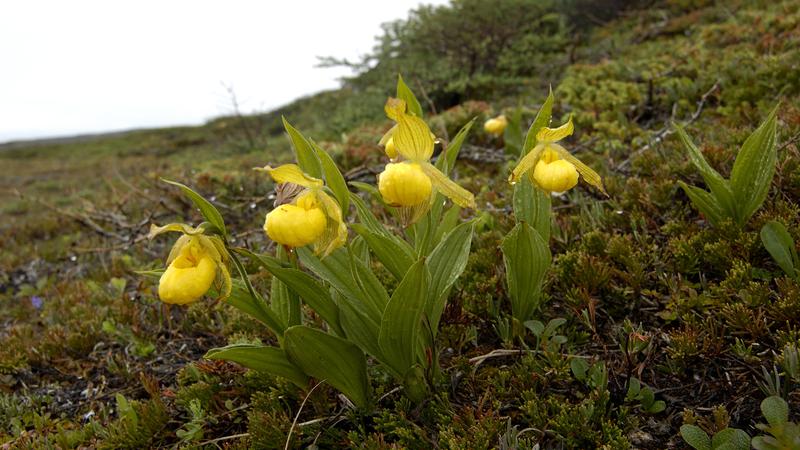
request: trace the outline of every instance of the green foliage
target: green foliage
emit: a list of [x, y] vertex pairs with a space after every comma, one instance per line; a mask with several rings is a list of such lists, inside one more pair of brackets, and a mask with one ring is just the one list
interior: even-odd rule
[[558, 56], [569, 45], [569, 34], [566, 18], [557, 7], [558, 3], [526, 0], [516, 0], [490, 4], [474, 0], [459, 0], [448, 6], [423, 6], [413, 11], [408, 19], [385, 24], [383, 33], [372, 53], [361, 62], [355, 64], [330, 58], [325, 59], [327, 65], [348, 65], [356, 70], [358, 74], [347, 80], [348, 84], [360, 89], [370, 86], [380, 86], [400, 72], [417, 85], [425, 87], [427, 96], [438, 107], [448, 107], [468, 98], [490, 98], [494, 95], [517, 91], [526, 78], [534, 74], [544, 79], [550, 79], [563, 67], [564, 61]]
[[713, 439], [698, 426], [686, 424], [680, 427], [680, 433], [684, 440], [693, 448], [697, 450], [748, 450], [750, 447], [750, 436], [742, 430], [733, 428], [725, 428], [714, 434]]
[[762, 243], [772, 257], [782, 270], [790, 277], [800, 280], [800, 263], [794, 241], [786, 229], [784, 225], [776, 221], [770, 221], [762, 227], [760, 234]]
[[167, 423], [169, 416], [165, 406], [159, 397], [144, 401], [130, 401], [120, 394], [116, 394], [116, 408], [118, 418], [103, 431], [101, 448], [115, 449], [120, 448], [128, 448], [133, 449], [149, 447]]
[[355, 405], [361, 408], [366, 408], [370, 400], [370, 391], [366, 369], [366, 360], [362, 351], [355, 345], [345, 340], [305, 326], [295, 326], [288, 329], [285, 334], [285, 350], [290, 360], [305, 373], [329, 383], [341, 391], [351, 399]]
[[776, 106], [758, 129], [750, 135], [740, 149], [732, 170], [730, 180], [726, 180], [708, 164], [702, 154], [679, 125], [675, 124], [676, 129], [688, 153], [693, 164], [702, 175], [711, 192], [678, 181], [680, 185], [695, 205], [713, 225], [718, 225], [725, 219], [732, 220], [742, 228], [764, 201], [769, 190], [775, 170], [775, 164], [777, 157], [775, 139], [777, 123], [777, 108]]
[[513, 317], [520, 322], [526, 322], [540, 306], [542, 284], [551, 259], [549, 248], [538, 232], [525, 222], [519, 222], [503, 240], [502, 247], [506, 269], [506, 278]]
[[224, 237], [227, 235], [227, 232], [224, 221], [220, 212], [207, 200], [202, 196], [187, 186], [177, 182], [166, 180], [163, 181], [181, 188], [181, 190], [192, 202], [200, 211], [204, 218]]
[[652, 414], [660, 413], [666, 409], [666, 403], [662, 400], [655, 400], [655, 394], [649, 387], [643, 386], [637, 378], [633, 377], [629, 381], [627, 394], [626, 395], [626, 400], [631, 401], [636, 401], [640, 402], [640, 406], [645, 413]]
[[762, 401], [760, 406], [763, 416], [767, 419], [768, 425], [760, 424], [757, 427], [769, 435], [753, 437], [751, 444], [756, 450], [774, 450], [798, 448], [800, 445], [800, 426], [796, 423], [789, 421], [789, 407], [785, 400], [777, 396], [771, 396]]
[[[113, 394], [123, 392], [140, 423], [107, 442], [107, 447], [191, 447], [207, 439], [227, 448], [283, 448], [296, 414], [290, 447], [346, 448], [504, 448], [662, 448], [680, 444], [676, 408], [712, 412], [683, 424], [698, 427], [713, 447], [741, 448], [745, 431], [757, 435], [754, 445], [794, 447], [792, 421], [773, 430], [768, 415], [759, 434], [754, 381], [766, 392], [782, 395], [793, 410], [797, 399], [800, 285], [781, 271], [797, 249], [785, 236], [797, 237], [800, 160], [797, 155], [800, 9], [793, 1], [721, 2], [669, 0], [626, 12], [608, 25], [599, 24], [623, 9], [617, 3], [574, 1], [551, 4], [553, 35], [525, 31], [528, 25], [503, 31], [517, 36], [493, 69], [465, 79], [465, 67], [455, 67], [459, 42], [426, 41], [422, 53], [402, 46], [386, 61], [374, 60], [344, 88], [308, 97], [269, 114], [215, 120], [204, 126], [143, 131], [70, 141], [2, 146], [0, 161], [6, 175], [0, 182], [0, 391], [0, 428], [0, 444], [13, 448], [97, 448], [122, 427]], [[435, 164], [478, 195], [479, 213], [444, 207], [430, 212], [439, 217], [403, 236], [391, 214], [369, 198], [383, 155], [376, 143], [388, 127], [381, 109], [402, 71], [406, 88], [417, 90], [421, 112], [446, 149]], [[332, 195], [342, 205], [345, 192], [354, 206], [351, 246], [325, 264], [301, 253], [296, 267], [290, 255], [274, 256], [260, 228], [272, 185], [250, 174], [250, 167], [287, 162], [293, 157], [281, 115], [304, 132]], [[215, 193], [210, 202], [225, 218], [230, 244], [258, 249], [257, 253], [233, 252], [239, 275], [232, 298], [218, 306], [204, 300], [188, 308], [164, 307], [155, 298], [154, 281], [133, 276], [132, 269], [158, 269], [163, 242], [139, 245], [148, 218], [185, 218], [193, 223], [210, 222], [181, 191], [158, 181], [161, 177], [180, 181], [200, 193]], [[284, 377], [202, 357], [208, 348], [228, 342], [281, 349], [285, 327], [297, 322], [353, 342], [367, 355], [371, 408], [355, 412], [330, 383], [320, 384], [299, 408], [312, 383], [301, 387]], [[519, 128], [508, 127], [505, 147], [526, 149], [523, 128], [550, 82], [559, 98], [549, 106], [554, 120], [573, 114], [578, 128], [568, 144], [592, 167], [604, 167], [609, 197], [601, 199], [580, 188], [561, 196], [540, 196], [527, 182], [508, 187], [502, 140], [464, 131], [490, 115], [505, 112]], [[769, 194], [743, 228], [730, 219], [704, 228], [674, 180], [714, 190], [684, 153], [668, 122], [687, 123], [709, 168], [732, 175], [739, 146], [776, 101], [782, 105], [776, 119], [777, 152]], [[431, 268], [435, 248], [450, 233], [457, 235], [439, 259], [465, 261], [442, 270], [445, 288], [438, 313], [429, 300], [425, 316], [438, 318], [438, 330], [422, 319], [419, 362], [435, 361], [439, 371], [419, 366], [402, 377], [380, 362], [378, 339], [383, 309], [409, 268], [421, 259]], [[517, 219], [537, 230], [555, 257], [544, 280], [537, 322], [516, 330], [506, 314], [502, 241]], [[468, 40], [464, 52], [487, 35], [474, 15], [446, 13], [418, 27], [427, 33], [439, 26]], [[153, 372], [162, 381], [163, 414], [150, 414], [136, 375]], [[626, 400], [634, 376], [662, 391], [668, 407], [663, 413], [648, 413], [646, 386]], [[342, 178], [363, 193], [350, 195], [325, 168], [326, 160], [340, 166]], [[143, 426], [145, 414], [167, 420], [165, 428]], [[408, 399], [418, 387], [429, 394], [417, 405]], [[507, 328], [503, 343], [491, 327]], [[440, 55], [434, 44], [455, 54]], [[540, 221], [551, 207], [555, 217]]]

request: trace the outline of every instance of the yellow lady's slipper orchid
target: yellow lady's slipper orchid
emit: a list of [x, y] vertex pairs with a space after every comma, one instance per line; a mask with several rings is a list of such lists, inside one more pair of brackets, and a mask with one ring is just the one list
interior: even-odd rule
[[536, 134], [537, 144], [520, 161], [513, 171], [509, 178], [510, 183], [515, 184], [524, 174], [528, 173], [530, 180], [546, 192], [563, 192], [570, 189], [576, 185], [580, 175], [586, 182], [595, 187], [605, 194], [601, 177], [592, 169], [573, 156], [557, 142], [572, 134], [574, 129], [571, 115], [569, 120], [563, 125], [557, 128], [544, 127]]
[[502, 114], [498, 116], [487, 120], [484, 124], [484, 130], [488, 133], [498, 136], [502, 135], [507, 127], [508, 123], [506, 116]]
[[[394, 144], [393, 134], [397, 129], [397, 125], [395, 125], [384, 134], [380, 140], [378, 144], [384, 147], [384, 151], [389, 158], [393, 162], [398, 159], [398, 154], [395, 143]], [[436, 143], [436, 137], [431, 131], [430, 135], [431, 139]]]
[[577, 184], [579, 175], [574, 165], [558, 157], [556, 153], [548, 149], [543, 152], [532, 173], [530, 172], [532, 180], [543, 189], [550, 192], [563, 192], [569, 190]]
[[292, 183], [306, 188], [295, 199], [291, 204], [280, 205], [267, 214], [264, 226], [264, 230], [270, 239], [284, 246], [296, 248], [313, 244], [316, 253], [325, 256], [346, 243], [347, 231], [339, 204], [324, 191], [324, 184], [322, 180], [308, 176], [296, 164], [286, 164], [276, 168], [266, 167], [258, 170], [266, 171], [276, 183]]
[[433, 154], [435, 138], [426, 123], [419, 117], [406, 113], [406, 105], [403, 100], [390, 98], [385, 105], [385, 111], [388, 117], [396, 122], [396, 126], [390, 131], [392, 141], [397, 153], [397, 160], [402, 156], [403, 162], [387, 164], [384, 172], [379, 175], [379, 190], [387, 204], [417, 209], [410, 215], [412, 223], [427, 210], [433, 189], [443, 194], [459, 206], [475, 208], [474, 196], [454, 182], [429, 162]]
[[167, 260], [167, 268], [160, 278], [158, 290], [159, 297], [164, 303], [185, 305], [196, 301], [204, 296], [218, 279], [222, 286], [220, 292], [223, 299], [230, 295], [231, 289], [231, 279], [226, 265], [227, 261], [227, 253], [222, 242], [218, 237], [203, 235], [203, 228], [192, 228], [183, 224], [172, 224], [162, 227], [152, 225], [149, 238], [168, 231], [179, 231], [185, 233], [175, 242]]
[[307, 192], [297, 199], [296, 205], [288, 204], [280, 205], [267, 214], [264, 229], [270, 239], [283, 245], [296, 248], [308, 245], [317, 240], [325, 230], [327, 222], [325, 215], [314, 198], [312, 192]]
[[379, 190], [385, 201], [391, 205], [398, 206], [411, 206], [418, 205], [426, 201], [430, 198], [432, 187], [431, 180], [423, 171], [418, 163], [406, 162], [392, 163], [387, 164], [385, 169], [379, 176], [379, 180], [378, 184]]

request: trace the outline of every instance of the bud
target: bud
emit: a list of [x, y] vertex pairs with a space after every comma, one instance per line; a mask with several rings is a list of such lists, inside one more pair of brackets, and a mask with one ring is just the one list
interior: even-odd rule
[[488, 133], [498, 136], [503, 135], [504, 131], [508, 124], [508, 121], [504, 114], [487, 120], [484, 124], [484, 130]]
[[393, 163], [387, 164], [385, 169], [379, 176], [378, 184], [379, 190], [386, 202], [391, 205], [398, 206], [412, 206], [420, 204], [428, 200], [432, 191], [432, 184], [430, 179], [423, 171], [419, 164], [407, 162], [401, 163]]
[[186, 304], [191, 303], [199, 299], [209, 290], [217, 275], [217, 263], [207, 249], [202, 246], [197, 239], [192, 239], [180, 249], [178, 255], [169, 265], [160, 278], [158, 293], [161, 300], [166, 303], [175, 304]]
[[574, 165], [567, 161], [559, 158], [558, 153], [548, 149], [543, 152], [532, 173], [532, 180], [541, 188], [549, 192], [563, 192], [572, 188], [577, 184], [579, 175]]
[[324, 232], [327, 224], [327, 220], [313, 193], [307, 192], [299, 197], [294, 204], [288, 204], [280, 205], [267, 214], [264, 226], [265, 231], [269, 238], [278, 243], [286, 246], [296, 248], [303, 247], [317, 241]]

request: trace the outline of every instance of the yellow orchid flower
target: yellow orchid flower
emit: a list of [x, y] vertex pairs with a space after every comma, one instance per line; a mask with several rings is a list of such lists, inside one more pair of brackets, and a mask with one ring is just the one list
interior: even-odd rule
[[[393, 135], [397, 128], [397, 125], [395, 125], [384, 134], [380, 140], [378, 144], [384, 147], [384, 151], [391, 161], [395, 162], [398, 158], [398, 153], [394, 142]], [[436, 136], [431, 132], [430, 135], [436, 144]]]
[[496, 117], [488, 119], [484, 124], [484, 130], [488, 133], [498, 136], [502, 135], [507, 127], [508, 123], [506, 116], [502, 114]]
[[563, 192], [570, 189], [576, 185], [580, 175], [586, 182], [606, 194], [601, 177], [592, 169], [573, 156], [557, 142], [571, 135], [575, 131], [571, 115], [566, 123], [556, 128], [543, 127], [536, 135], [537, 143], [520, 161], [508, 179], [511, 184], [515, 184], [527, 173], [531, 182], [547, 192]]
[[322, 180], [308, 176], [296, 164], [286, 164], [276, 168], [266, 167], [258, 170], [267, 172], [276, 183], [292, 183], [306, 188], [295, 199], [291, 204], [280, 205], [266, 215], [264, 230], [270, 239], [286, 247], [298, 248], [313, 244], [315, 253], [325, 256], [346, 243], [347, 231], [339, 204], [324, 191], [324, 184]]
[[420, 118], [406, 113], [406, 105], [403, 100], [390, 98], [385, 105], [385, 111], [388, 117], [398, 124], [387, 134], [391, 133], [391, 139], [398, 158], [402, 157], [403, 161], [388, 164], [378, 178], [378, 187], [385, 201], [390, 205], [418, 209], [412, 216], [412, 222], [427, 210], [433, 189], [435, 189], [462, 207], [475, 208], [474, 195], [467, 191], [451, 180], [428, 161], [433, 155], [435, 137], [425, 122]]
[[184, 233], [174, 244], [167, 259], [167, 267], [160, 278], [158, 290], [159, 298], [165, 303], [182, 305], [194, 302], [204, 296], [215, 282], [221, 287], [221, 299], [227, 298], [231, 291], [231, 279], [227, 266], [228, 256], [223, 243], [219, 237], [203, 235], [203, 227], [193, 228], [183, 224], [170, 224], [162, 227], [152, 225], [148, 235], [150, 239], [164, 232], [175, 231]]

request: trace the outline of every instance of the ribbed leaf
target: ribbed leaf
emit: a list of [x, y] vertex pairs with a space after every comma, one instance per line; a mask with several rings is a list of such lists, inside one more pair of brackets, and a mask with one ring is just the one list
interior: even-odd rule
[[431, 280], [429, 288], [430, 295], [425, 309], [433, 331], [437, 330], [439, 321], [445, 306], [447, 295], [450, 289], [466, 267], [468, 261], [475, 221], [470, 221], [456, 227], [436, 246], [427, 259]]
[[367, 302], [371, 307], [380, 312], [383, 312], [389, 300], [389, 296], [385, 288], [372, 271], [364, 262], [350, 251], [350, 269], [353, 277], [360, 289], [363, 301]]
[[758, 129], [749, 136], [742, 146], [737, 156], [731, 173], [730, 184], [737, 206], [737, 221], [742, 227], [761, 205], [767, 196], [775, 170], [777, 155], [776, 143], [777, 111], [777, 105]]
[[526, 136], [524, 148], [523, 146], [520, 156], [524, 156], [526, 154], [538, 144], [537, 135], [540, 130], [548, 125], [550, 121], [552, 113], [552, 108], [554, 100], [552, 90], [551, 88], [545, 101], [542, 105], [528, 131]]
[[295, 153], [297, 162], [303, 172], [315, 178], [322, 179], [322, 171], [320, 162], [314, 150], [308, 140], [283, 117], [282, 118], [283, 124], [291, 140]]
[[290, 289], [298, 295], [338, 333], [342, 334], [342, 330], [339, 323], [339, 313], [338, 308], [328, 292], [318, 281], [308, 274], [300, 270], [284, 266], [280, 260], [267, 255], [261, 255], [245, 250], [240, 250], [239, 253], [245, 254], [263, 267]]
[[797, 269], [798, 257], [793, 239], [782, 223], [774, 221], [770, 221], [762, 227], [760, 234], [763, 245], [772, 257], [785, 273], [791, 277], [797, 278], [798, 274]]
[[706, 191], [694, 186], [690, 186], [681, 181], [678, 181], [679, 186], [681, 187], [690, 199], [692, 203], [705, 217], [712, 225], [718, 225], [724, 218], [729, 217], [713, 195]]
[[272, 347], [260, 345], [242, 344], [233, 344], [225, 347], [210, 349], [203, 358], [215, 360], [225, 360], [235, 362], [253, 370], [265, 372], [285, 378], [304, 389], [308, 388], [308, 376], [288, 359], [284, 350], [278, 347]]
[[406, 243], [393, 235], [373, 232], [365, 226], [361, 224], [355, 224], [350, 227], [362, 237], [372, 251], [386, 268], [399, 280], [402, 279], [405, 274], [414, 262], [414, 256], [413, 249]]
[[512, 316], [522, 322], [528, 320], [538, 307], [541, 297], [541, 289], [545, 274], [550, 265], [551, 257], [549, 248], [537, 231], [525, 222], [519, 222], [504, 239], [501, 245], [506, 272], [507, 287], [512, 307]]
[[532, 183], [525, 180], [514, 185], [513, 200], [513, 208], [515, 217], [517, 222], [526, 222], [534, 228], [540, 235], [545, 242], [549, 242], [551, 227], [551, 200], [550, 195], [540, 189], [536, 188]]
[[461, 148], [468, 134], [476, 119], [474, 118], [463, 126], [456, 135], [450, 142], [444, 152], [444, 158], [440, 157], [436, 165], [443, 173], [448, 174], [451, 172], [454, 167], [456, 161]]
[[714, 169], [708, 164], [698, 147], [694, 143], [685, 131], [679, 124], [675, 123], [674, 127], [680, 139], [687, 151], [690, 161], [700, 173], [712, 194], [713, 201], [718, 204], [718, 208], [721, 216], [735, 218], [737, 208], [729, 182], [725, 179]]
[[311, 141], [310, 143], [314, 150], [319, 160], [327, 185], [332, 191], [344, 214], [346, 217], [349, 208], [350, 194], [343, 176], [330, 155], [325, 150], [318, 146], [315, 142]]
[[361, 224], [368, 228], [371, 232], [389, 235], [389, 231], [384, 226], [375, 216], [364, 201], [356, 193], [351, 193], [351, 201], [355, 206], [357, 215]]
[[366, 359], [363, 352], [357, 346], [345, 340], [315, 329], [303, 326], [295, 326], [286, 330], [284, 335], [285, 349], [288, 359], [306, 373], [320, 380], [324, 380], [347, 396], [358, 408], [365, 408], [369, 405], [370, 397], [370, 391], [366, 368]]
[[212, 204], [199, 194], [184, 184], [164, 179], [165, 182], [175, 186], [179, 187], [182, 191], [200, 211], [203, 217], [218, 230], [222, 236], [227, 236], [227, 232], [223, 218], [219, 212]]
[[380, 322], [372, 319], [363, 314], [353, 307], [351, 303], [344, 301], [337, 295], [339, 299], [340, 317], [340, 321], [343, 329], [348, 340], [358, 346], [365, 352], [380, 361], [384, 362], [384, 357], [379, 345], [379, 338]]
[[381, 322], [379, 337], [379, 344], [387, 364], [400, 374], [405, 374], [416, 361], [416, 356], [422, 341], [419, 333], [421, 322], [429, 292], [430, 276], [424, 260], [420, 260], [411, 267], [406, 275], [395, 290], [384, 312]]
[[254, 292], [253, 296], [247, 289], [244, 282], [235, 278], [232, 282], [232, 288], [231, 295], [223, 301], [265, 324], [272, 331], [279, 336], [281, 336], [286, 327], [274, 311], [270, 309], [268, 305], [260, 295]]

